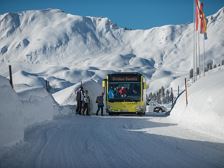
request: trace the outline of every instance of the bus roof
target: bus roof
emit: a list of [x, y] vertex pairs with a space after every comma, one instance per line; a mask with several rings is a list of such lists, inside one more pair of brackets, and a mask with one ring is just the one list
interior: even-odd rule
[[124, 75], [129, 74], [127, 75], [131, 74], [136, 75], [140, 75], [141, 77], [142, 74], [138, 72], [114, 72], [116, 73], [111, 73], [107, 75]]

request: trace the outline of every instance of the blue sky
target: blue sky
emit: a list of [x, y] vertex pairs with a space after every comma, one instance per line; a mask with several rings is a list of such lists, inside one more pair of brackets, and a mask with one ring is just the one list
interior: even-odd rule
[[[170, 24], [183, 24], [192, 22], [193, 10], [193, 0], [0, 0], [0, 14], [8, 12], [19, 12], [24, 10], [37, 9], [56, 8], [61, 9], [68, 13], [85, 16], [102, 16], [107, 17], [117, 24], [121, 27], [125, 27], [135, 29], [143, 29]], [[224, 0], [204, 0], [205, 15], [210, 15], [214, 13], [219, 9], [224, 6]]]

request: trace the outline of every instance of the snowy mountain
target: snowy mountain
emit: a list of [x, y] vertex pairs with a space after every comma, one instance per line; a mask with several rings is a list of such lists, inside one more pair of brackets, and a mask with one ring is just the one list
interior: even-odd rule
[[[13, 70], [16, 72], [21, 70], [32, 71], [35, 66], [36, 76], [48, 79], [59, 90], [80, 81], [74, 81], [74, 76], [80, 78], [86, 79], [98, 74], [98, 72], [119, 71], [137, 71], [143, 73], [146, 77], [152, 81], [150, 87], [153, 91], [157, 89], [162, 85], [168, 86], [173, 80], [182, 75], [186, 75], [192, 66], [193, 44], [193, 24], [173, 25], [168, 25], [145, 30], [128, 30], [119, 27], [107, 18], [91, 17], [86, 17], [68, 14], [58, 9], [48, 9], [44, 10], [38, 10], [26, 11], [19, 13], [7, 13], [0, 16], [0, 62], [5, 63], [15, 64]], [[222, 36], [224, 33], [224, 7], [215, 14], [208, 17], [208, 39], [205, 43], [206, 47], [206, 62], [212, 62], [219, 64], [224, 58], [224, 40]], [[1, 64], [1, 74], [4, 75], [5, 67]], [[68, 75], [58, 75], [63, 73]], [[79, 74], [85, 74], [84, 76]]]

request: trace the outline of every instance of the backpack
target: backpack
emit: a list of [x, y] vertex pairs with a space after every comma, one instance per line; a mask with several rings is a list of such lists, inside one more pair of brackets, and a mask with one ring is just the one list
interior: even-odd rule
[[79, 91], [81, 90], [77, 91], [76, 96], [76, 100], [79, 101], [81, 100], [81, 91]]
[[98, 100], [98, 96], [96, 99], [96, 103], [100, 102]]
[[96, 100], [96, 103], [98, 103], [98, 105], [103, 105], [103, 97], [102, 96], [98, 96]]
[[84, 99], [85, 104], [86, 103], [90, 103], [90, 99], [89, 96], [85, 96]]

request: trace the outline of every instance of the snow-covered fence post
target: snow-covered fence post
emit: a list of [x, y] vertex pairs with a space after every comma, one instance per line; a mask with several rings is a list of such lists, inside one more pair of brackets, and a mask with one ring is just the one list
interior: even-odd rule
[[50, 85], [48, 80], [46, 80], [46, 89], [48, 93], [50, 90]]
[[188, 98], [187, 85], [187, 81], [185, 77], [185, 91], [186, 95], [185, 93], [186, 97], [186, 107], [188, 104]]
[[171, 86], [171, 95], [172, 107], [174, 106], [174, 99], [173, 88]]
[[12, 73], [12, 68], [10, 64], [9, 66], [9, 74], [11, 87], [13, 88], [13, 84]]

